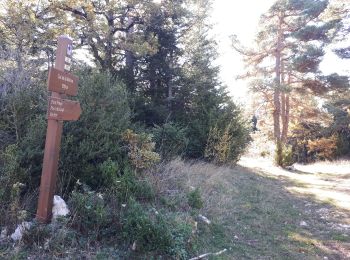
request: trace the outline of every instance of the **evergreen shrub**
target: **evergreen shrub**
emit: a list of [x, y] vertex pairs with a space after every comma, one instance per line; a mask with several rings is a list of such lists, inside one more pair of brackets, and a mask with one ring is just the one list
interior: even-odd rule
[[144, 209], [139, 203], [134, 200], [130, 200], [126, 205], [126, 208], [122, 216], [122, 233], [125, 240], [126, 241], [131, 244], [135, 243], [137, 250], [144, 251], [157, 251], [163, 254], [170, 256], [175, 259], [188, 259], [188, 249], [189, 245], [188, 242], [192, 235], [192, 229], [191, 225], [184, 222], [181, 223], [177, 222], [174, 216], [168, 216], [156, 211]]
[[195, 189], [187, 194], [188, 202], [188, 203], [192, 208], [197, 209], [201, 209], [203, 207], [204, 203], [201, 196], [200, 191], [197, 187], [196, 189]]
[[[293, 147], [290, 145], [280, 143], [276, 145], [275, 159], [275, 163], [279, 166], [284, 167], [292, 165], [294, 162], [295, 164], [295, 157], [293, 151]], [[280, 151], [277, 150], [280, 149]]]
[[249, 127], [247, 122], [242, 118], [242, 113], [238, 107], [232, 103], [226, 107], [222, 109], [221, 115], [217, 117], [217, 119], [210, 129], [208, 134], [207, 143], [205, 149], [205, 158], [209, 161], [219, 164], [235, 164], [238, 160], [251, 140], [249, 133]]
[[156, 125], [153, 130], [154, 139], [156, 143], [156, 149], [161, 156], [163, 160], [169, 160], [173, 159], [178, 156], [182, 156], [184, 153], [189, 141], [186, 133], [187, 129], [174, 122], [167, 122], [162, 125]]
[[[120, 173], [128, 163], [126, 151], [123, 147], [122, 135], [130, 125], [130, 113], [125, 86], [118, 80], [106, 73], [93, 73], [83, 72], [80, 76], [80, 83], [78, 96], [82, 109], [82, 114], [79, 120], [74, 122], [65, 122], [62, 141], [60, 159], [60, 174], [65, 177], [61, 184], [71, 186], [77, 179], [95, 189], [100, 187], [109, 182], [114, 169], [116, 175]], [[111, 160], [114, 165], [110, 165], [111, 169], [107, 170], [106, 162], [111, 164]]]

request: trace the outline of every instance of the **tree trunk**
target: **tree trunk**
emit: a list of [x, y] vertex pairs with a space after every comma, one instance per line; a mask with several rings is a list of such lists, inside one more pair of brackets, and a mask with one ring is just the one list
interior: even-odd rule
[[[135, 92], [135, 85], [136, 85], [135, 81], [134, 68], [135, 58], [133, 54], [130, 50], [126, 50], [125, 53], [125, 61], [126, 69], [125, 67], [126, 75], [126, 81], [128, 88], [132, 94], [133, 93]], [[134, 31], [134, 27], [132, 25], [127, 32], [126, 35], [127, 40], [130, 40], [131, 36], [132, 35]], [[128, 28], [133, 22], [133, 18], [129, 18], [128, 24]]]
[[273, 98], [274, 106], [273, 118], [274, 124], [274, 134], [276, 145], [276, 162], [278, 165], [282, 165], [282, 153], [281, 132], [280, 127], [281, 105], [280, 100], [281, 92], [280, 94], [281, 80], [281, 63], [282, 41], [282, 17], [280, 17], [279, 22], [279, 26], [277, 42], [275, 57], [276, 58], [275, 65], [275, 77], [276, 75], [275, 82], [275, 86]]
[[[282, 129], [282, 141], [285, 142], [286, 142], [288, 134], [289, 122], [290, 103], [290, 100], [289, 93], [284, 93], [284, 111]], [[292, 76], [288, 75], [288, 80], [287, 85], [289, 86], [291, 82], [291, 77]]]
[[[285, 143], [286, 141], [286, 137], [284, 131], [287, 123], [286, 118], [286, 94], [284, 89], [281, 93], [281, 116], [282, 128], [281, 139], [282, 143]], [[284, 85], [285, 83], [285, 69], [284, 65], [283, 58], [281, 58], [281, 84]]]
[[285, 143], [287, 139], [288, 134], [289, 118], [289, 112], [290, 108], [289, 95], [288, 93], [283, 93], [282, 98], [282, 105], [283, 109], [282, 116], [282, 131], [281, 138], [283, 143]]

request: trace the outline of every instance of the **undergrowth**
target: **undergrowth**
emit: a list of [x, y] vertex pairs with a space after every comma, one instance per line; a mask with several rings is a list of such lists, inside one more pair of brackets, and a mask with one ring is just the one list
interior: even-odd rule
[[[60, 258], [71, 257], [71, 253], [78, 258], [92, 257], [96, 258], [100, 255], [111, 255], [107, 248], [112, 248], [117, 251], [116, 257], [136, 258], [141, 256], [158, 257], [162, 256], [166, 258], [179, 259], [189, 259], [197, 237], [194, 228], [194, 222], [193, 217], [177, 208], [170, 209], [159, 202], [164, 195], [157, 194], [152, 184], [146, 179], [140, 176], [136, 176], [133, 171], [125, 171], [124, 175], [114, 175], [108, 189], [97, 191], [92, 190], [89, 186], [78, 181], [67, 200], [71, 214], [68, 218], [60, 218], [47, 225], [40, 224], [35, 221], [29, 230], [25, 232], [21, 240], [16, 244], [8, 237], [2, 240], [2, 245], [0, 249], [0, 257], [19, 259], [30, 257], [44, 256], [48, 258]], [[200, 200], [196, 191], [194, 197], [193, 207], [197, 207]], [[105, 165], [105, 169], [114, 169]], [[17, 249], [11, 250], [14, 244]], [[12, 227], [9, 233], [14, 232]]]

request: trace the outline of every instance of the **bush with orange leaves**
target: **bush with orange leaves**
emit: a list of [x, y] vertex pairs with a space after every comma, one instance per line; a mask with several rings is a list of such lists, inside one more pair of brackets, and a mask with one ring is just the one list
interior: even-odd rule
[[130, 160], [132, 165], [134, 166], [136, 170], [145, 169], [150, 167], [160, 161], [160, 157], [158, 153], [154, 152], [155, 143], [152, 140], [152, 135], [145, 133], [141, 133], [139, 134], [134, 132], [133, 130], [127, 129], [122, 136], [123, 141], [127, 142], [128, 152], [128, 156]]
[[337, 136], [333, 135], [329, 137], [323, 137], [318, 139], [312, 140], [308, 140], [307, 145], [309, 154], [315, 154], [317, 158], [322, 160], [329, 159], [327, 160], [332, 159], [335, 157], [337, 148]]

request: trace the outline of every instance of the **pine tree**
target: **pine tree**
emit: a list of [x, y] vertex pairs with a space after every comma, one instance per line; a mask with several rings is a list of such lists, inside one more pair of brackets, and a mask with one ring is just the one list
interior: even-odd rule
[[324, 47], [330, 43], [339, 25], [340, 20], [331, 18], [327, 19], [322, 16], [328, 7], [328, 1], [298, 0], [278, 0], [272, 6], [261, 18], [260, 25], [260, 29], [256, 39], [257, 43], [257, 50], [248, 50], [240, 46], [237, 39], [233, 37], [233, 45], [236, 50], [243, 54], [248, 68], [248, 72], [245, 76], [257, 79], [252, 82], [253, 89], [263, 92], [268, 98], [272, 104], [273, 110], [273, 129], [275, 141], [276, 141], [279, 161], [281, 156], [281, 144], [285, 142], [287, 137], [290, 119], [291, 99], [295, 92], [313, 94], [320, 94], [330, 89], [331, 78], [322, 76], [318, 68], [324, 54]]
[[201, 157], [205, 156], [205, 148], [210, 142], [210, 133], [214, 128], [221, 134], [227, 133], [235, 144], [227, 143], [227, 147], [234, 146], [229, 154], [229, 160], [234, 161], [241, 152], [239, 149], [245, 147], [247, 142], [247, 135], [244, 124], [241, 119], [241, 114], [239, 108], [233, 104], [228, 95], [225, 88], [219, 80], [219, 67], [213, 64], [218, 55], [217, 51], [217, 44], [214, 38], [210, 36], [211, 25], [208, 21], [211, 10], [211, 0], [196, 0], [191, 2], [189, 8], [194, 17], [192, 26], [180, 43], [184, 46], [181, 62], [181, 75], [178, 94], [174, 100], [175, 114], [175, 118], [188, 128], [189, 142], [187, 149], [187, 155], [191, 157]]

